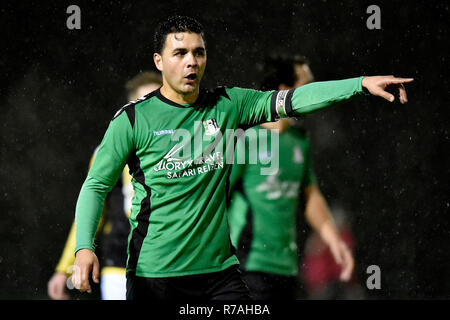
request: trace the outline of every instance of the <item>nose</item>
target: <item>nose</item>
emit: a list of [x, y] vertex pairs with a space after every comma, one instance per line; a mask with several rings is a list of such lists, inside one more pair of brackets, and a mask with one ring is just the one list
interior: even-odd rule
[[188, 68], [197, 67], [198, 65], [197, 59], [195, 55], [191, 52], [190, 52], [186, 55], [187, 61], [187, 66]]

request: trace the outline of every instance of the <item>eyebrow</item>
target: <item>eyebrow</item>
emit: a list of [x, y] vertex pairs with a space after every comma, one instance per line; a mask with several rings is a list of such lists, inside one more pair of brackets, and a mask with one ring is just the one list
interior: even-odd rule
[[[172, 53], [179, 52], [187, 52], [188, 50], [189, 49], [182, 47], [177, 48], [173, 49]], [[205, 52], [207, 50], [203, 47], [198, 47], [193, 50], [194, 51], [201, 51]]]

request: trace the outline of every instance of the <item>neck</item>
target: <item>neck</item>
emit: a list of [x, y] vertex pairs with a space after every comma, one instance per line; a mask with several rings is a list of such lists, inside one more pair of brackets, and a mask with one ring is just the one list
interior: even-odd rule
[[194, 92], [188, 93], [182, 93], [174, 91], [171, 87], [165, 84], [160, 88], [160, 90], [161, 94], [168, 99], [176, 103], [181, 104], [193, 104], [197, 99], [199, 95], [199, 91], [198, 87]]

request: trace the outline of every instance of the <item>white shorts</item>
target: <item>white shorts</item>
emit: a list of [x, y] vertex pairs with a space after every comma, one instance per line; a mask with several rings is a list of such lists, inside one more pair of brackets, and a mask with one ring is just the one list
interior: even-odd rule
[[100, 283], [101, 295], [102, 300], [126, 300], [126, 275], [118, 273], [105, 273], [104, 275], [102, 271], [101, 279]]

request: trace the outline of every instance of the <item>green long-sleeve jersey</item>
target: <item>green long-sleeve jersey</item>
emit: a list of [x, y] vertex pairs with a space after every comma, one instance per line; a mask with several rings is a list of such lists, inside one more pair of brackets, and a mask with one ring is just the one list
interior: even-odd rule
[[[231, 194], [232, 200], [228, 210], [228, 218], [232, 243], [237, 250], [236, 254], [244, 270], [263, 272], [294, 277], [298, 273], [296, 224], [297, 220], [297, 210], [302, 192], [309, 186], [316, 182], [310, 152], [310, 144], [305, 132], [299, 129], [291, 128], [285, 132], [280, 133], [278, 141], [267, 140], [260, 132], [267, 130], [260, 127], [250, 135], [246, 135], [247, 140], [240, 139], [237, 145], [235, 159], [243, 152], [246, 157], [256, 151], [259, 158], [272, 158], [277, 151], [278, 167], [270, 169], [270, 175], [261, 175], [261, 167], [271, 168], [271, 163], [259, 161], [255, 163], [233, 164], [231, 176]], [[260, 149], [262, 139], [267, 141], [267, 148]], [[277, 147], [272, 147], [273, 143], [277, 143]]]
[[297, 116], [324, 108], [363, 93], [361, 83], [362, 77], [343, 80], [312, 83], [296, 89], [264, 92], [239, 88], [221, 88], [211, 91], [202, 90], [196, 102], [190, 105], [181, 105], [168, 100], [158, 90], [126, 105], [119, 110], [111, 121], [99, 148], [96, 158], [81, 189], [76, 208], [76, 251], [85, 248], [94, 250], [93, 240], [101, 213], [104, 197], [115, 184], [125, 165], [129, 165], [134, 191], [130, 220], [131, 229], [128, 241], [127, 271], [143, 277], [171, 277], [220, 271], [239, 262], [232, 250], [226, 214], [226, 200], [231, 162], [226, 161], [229, 150], [234, 149], [235, 138], [226, 138], [233, 130], [287, 117]]

